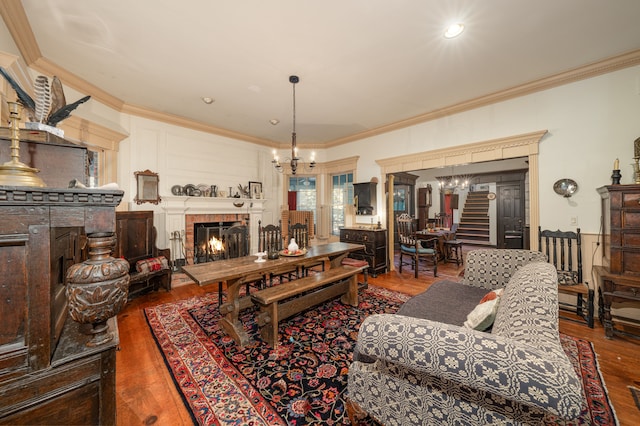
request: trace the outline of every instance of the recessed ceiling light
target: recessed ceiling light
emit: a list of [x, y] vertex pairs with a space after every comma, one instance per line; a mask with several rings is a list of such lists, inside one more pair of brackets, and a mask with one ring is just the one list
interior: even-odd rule
[[216, 101], [213, 98], [209, 97], [202, 97], [202, 101], [206, 104], [210, 105], [211, 104]]
[[444, 37], [448, 39], [454, 38], [460, 35], [464, 30], [464, 24], [460, 23], [456, 23], [449, 26], [444, 33]]
[[273, 119], [269, 120], [270, 123], [275, 126], [275, 125], [279, 124], [279, 120], [277, 119]]

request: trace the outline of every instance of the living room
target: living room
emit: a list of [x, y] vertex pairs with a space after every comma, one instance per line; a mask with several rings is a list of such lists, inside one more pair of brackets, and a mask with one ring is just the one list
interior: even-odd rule
[[[172, 233], [185, 229], [171, 220], [165, 204], [136, 204], [136, 172], [150, 170], [159, 175], [158, 192], [163, 201], [172, 201], [172, 186], [204, 183], [226, 189], [260, 181], [262, 189], [260, 219], [265, 223], [276, 223], [287, 202], [288, 174], [275, 172], [272, 161], [274, 148], [283, 159], [290, 155], [291, 123], [291, 86], [287, 79], [294, 72], [301, 76], [296, 88], [300, 156], [307, 160], [314, 151], [317, 165], [313, 172], [301, 171], [299, 175], [315, 175], [319, 183], [319, 205], [330, 204], [330, 176], [334, 173], [353, 173], [354, 183], [378, 179], [378, 207], [383, 225], [388, 228], [389, 215], [385, 211], [385, 184], [388, 174], [527, 156], [530, 170], [531, 209], [529, 215], [532, 244], [537, 247], [537, 227], [566, 230], [582, 228], [584, 271], [602, 262], [601, 198], [596, 189], [611, 184], [615, 160], [619, 159], [622, 184], [634, 184], [634, 142], [640, 135], [640, 45], [631, 41], [611, 49], [609, 56], [586, 57], [567, 69], [543, 75], [523, 75], [519, 84], [493, 88], [477, 96], [459, 95], [456, 102], [390, 120], [391, 124], [358, 128], [346, 136], [329, 138], [326, 145], [309, 134], [324, 121], [309, 117], [310, 105], [320, 90], [309, 75], [295, 68], [270, 72], [277, 81], [278, 96], [286, 98], [278, 105], [279, 130], [285, 137], [253, 137], [238, 129], [230, 130], [161, 110], [121, 100], [125, 97], [106, 92], [67, 69], [64, 60], [49, 58], [46, 36], [39, 34], [32, 13], [40, 11], [34, 2], [10, 0], [0, 5], [3, 21], [0, 25], [0, 64], [28, 88], [37, 75], [60, 76], [69, 102], [90, 94], [93, 99], [77, 108], [61, 125], [68, 137], [83, 143], [99, 154], [98, 184], [116, 183], [125, 195], [117, 210], [153, 210], [158, 234], [157, 247], [170, 248]], [[568, 199], [553, 192], [553, 184], [564, 177], [578, 182], [579, 190]], [[190, 78], [188, 70], [156, 89], [160, 99], [163, 92], [181, 91], [180, 80]], [[6, 124], [6, 102], [16, 96], [4, 79], [0, 85], [2, 98], [1, 115]], [[318, 236], [329, 241], [338, 239], [329, 226], [318, 223]], [[620, 17], [634, 15], [638, 6], [628, 1], [618, 11]], [[347, 96], [355, 74], [340, 83], [343, 92]], [[468, 71], [468, 81], [460, 81], [460, 91], [473, 85], [473, 73]], [[627, 40], [639, 40], [634, 29], [624, 27]], [[210, 108], [197, 98], [208, 93], [189, 94], [195, 101], [184, 96], [184, 104], [197, 101]], [[339, 98], [324, 108], [342, 110]], [[150, 56], [165, 55], [162, 49], [152, 48]], [[226, 102], [251, 102], [246, 95]], [[314, 60], [307, 55], [292, 63]], [[292, 10], [284, 16], [295, 20], [296, 14]], [[361, 101], [373, 104], [374, 95]], [[129, 60], [131, 67], [143, 59]], [[599, 17], [588, 14], [594, 23]], [[498, 65], [509, 69], [509, 62]], [[546, 26], [539, 24], [540, 33]], [[185, 60], [174, 56], [173, 61]]]

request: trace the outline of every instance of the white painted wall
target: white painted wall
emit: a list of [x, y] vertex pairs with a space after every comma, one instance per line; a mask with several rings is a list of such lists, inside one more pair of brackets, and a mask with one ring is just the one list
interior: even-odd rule
[[159, 193], [161, 197], [171, 196], [171, 188], [175, 185], [183, 186], [189, 184], [217, 185], [220, 190], [229, 191], [230, 186], [235, 193], [239, 184], [246, 186], [249, 181], [262, 182], [266, 210], [263, 215], [264, 223], [271, 223], [279, 217], [281, 200], [280, 175], [273, 171], [270, 151], [267, 147], [166, 124], [138, 117], [130, 116], [128, 120], [128, 131], [130, 136], [120, 144], [119, 157], [119, 184], [125, 191], [125, 200], [130, 210], [154, 210], [158, 232], [158, 247], [168, 246], [169, 242], [167, 230], [161, 228], [160, 224], [164, 223], [162, 207], [147, 203], [138, 205], [133, 202], [136, 193], [135, 172], [148, 169], [159, 174]]
[[[640, 136], [640, 67], [636, 66], [605, 75], [429, 122], [348, 144], [328, 151], [327, 161], [359, 154], [358, 175], [375, 176], [384, 182], [375, 160], [504, 137], [547, 129], [550, 133], [544, 137], [540, 145], [540, 222], [544, 227], [567, 229], [570, 225], [570, 217], [576, 217], [583, 233], [598, 233], [600, 217], [600, 199], [594, 188], [611, 183], [610, 175], [615, 158], [619, 156], [622, 172], [622, 183], [633, 183], [633, 170], [631, 165], [633, 154], [633, 141]], [[553, 193], [552, 187], [556, 179], [571, 177], [579, 184], [579, 191], [569, 200]]]
[[[614, 159], [620, 158], [623, 183], [633, 183], [633, 142], [640, 134], [640, 67], [633, 67], [613, 73], [433, 121], [322, 151], [317, 156], [322, 160], [330, 161], [356, 155], [360, 156], [356, 179], [376, 177], [384, 183], [376, 160], [399, 155], [488, 140], [545, 129], [549, 131], [540, 144], [540, 220], [543, 227], [565, 229], [570, 228], [570, 217], [577, 217], [583, 234], [599, 233], [600, 199], [595, 189], [609, 182]], [[149, 169], [160, 174], [160, 195], [168, 195], [172, 185], [192, 183], [216, 184], [223, 189], [253, 180], [263, 182], [267, 212], [277, 218], [282, 199], [282, 175], [273, 171], [271, 164], [271, 150], [265, 147], [127, 115], [120, 122], [132, 135], [121, 144], [119, 156], [119, 183], [127, 193], [125, 199], [131, 203], [135, 195], [134, 171]], [[562, 177], [570, 177], [577, 181], [580, 189], [571, 199], [563, 198], [552, 192], [553, 182]], [[378, 210], [383, 211], [384, 184], [378, 186]], [[131, 204], [132, 209], [141, 208]], [[145, 209], [152, 205], [144, 204]]]

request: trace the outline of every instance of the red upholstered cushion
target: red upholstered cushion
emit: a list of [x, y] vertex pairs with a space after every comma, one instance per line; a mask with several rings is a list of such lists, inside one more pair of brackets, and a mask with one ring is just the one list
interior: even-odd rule
[[357, 267], [368, 266], [368, 262], [364, 260], [360, 260], [346, 257], [342, 260], [341, 264], [344, 265]]
[[142, 260], [136, 262], [136, 269], [138, 272], [145, 273], [167, 269], [169, 268], [168, 261], [164, 256], [158, 256], [160, 257], [146, 259]]

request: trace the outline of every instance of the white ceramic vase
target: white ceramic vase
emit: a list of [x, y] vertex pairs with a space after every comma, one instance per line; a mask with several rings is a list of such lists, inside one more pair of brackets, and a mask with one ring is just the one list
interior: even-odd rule
[[296, 253], [299, 247], [294, 238], [291, 238], [290, 244], [287, 246], [289, 253]]

